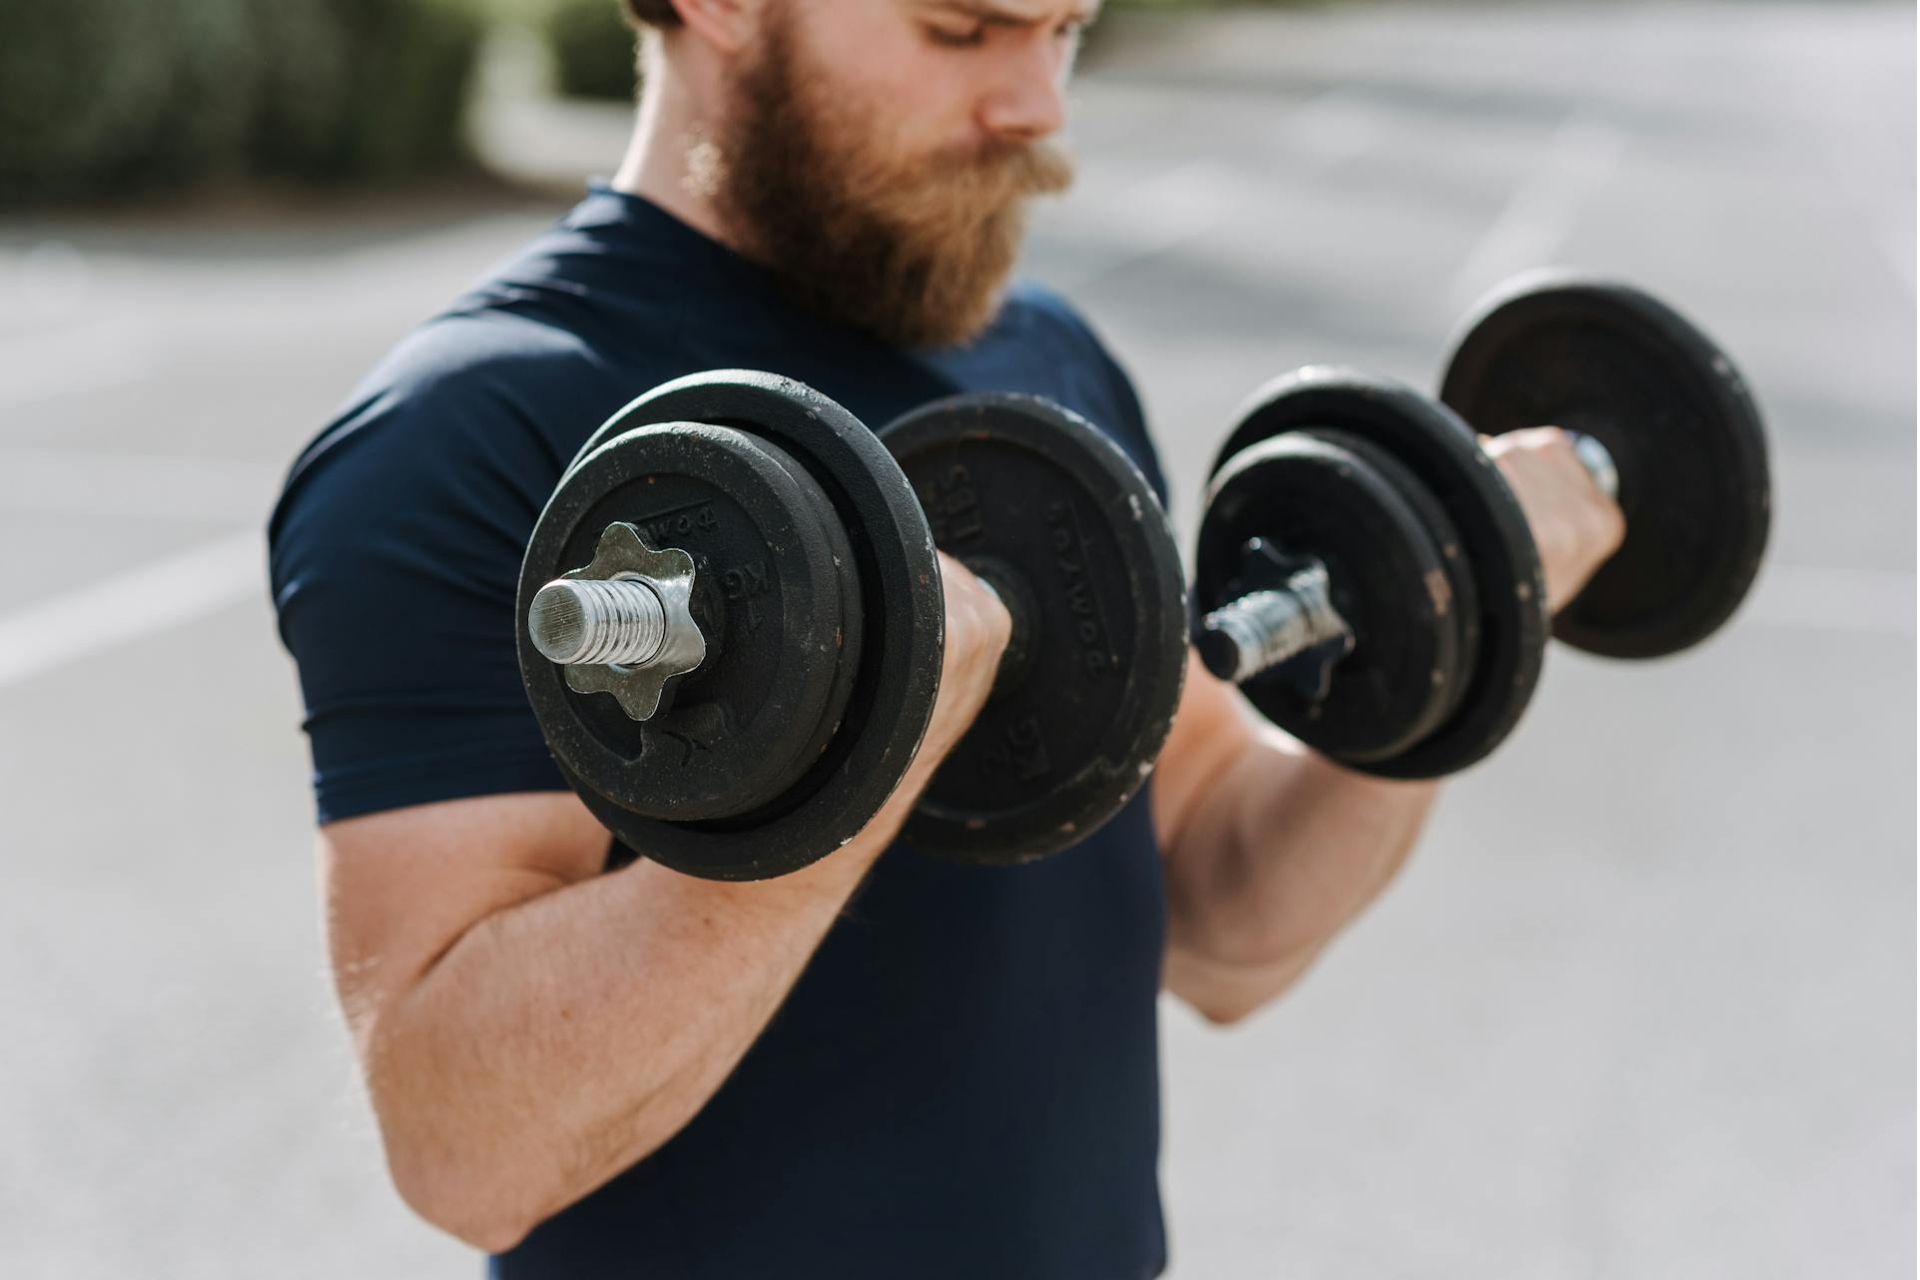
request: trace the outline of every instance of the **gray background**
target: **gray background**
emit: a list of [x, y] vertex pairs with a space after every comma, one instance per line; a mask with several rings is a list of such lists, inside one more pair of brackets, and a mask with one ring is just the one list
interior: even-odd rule
[[[1030, 265], [1085, 306], [1139, 380], [1189, 531], [1204, 464], [1238, 400], [1272, 374], [1305, 361], [1353, 362], [1431, 385], [1449, 328], [1472, 297], [1513, 270], [1554, 261], [1613, 271], [1654, 286], [1714, 332], [1745, 366], [1772, 426], [1778, 517], [1769, 570], [1737, 623], [1698, 653], [1631, 671], [1560, 650], [1523, 728], [1494, 761], [1452, 784], [1409, 871], [1294, 995], [1230, 1033], [1166, 1005], [1166, 1190], [1177, 1277], [1896, 1277], [1914, 1273], [1914, 11], [1894, 4], [1658, 4], [1329, 9], [1149, 22], [1110, 36], [1076, 92], [1080, 186], [1039, 225]], [[476, 1255], [412, 1220], [389, 1190], [326, 979], [319, 938], [299, 700], [265, 603], [258, 529], [283, 465], [387, 346], [568, 202], [459, 188], [386, 201], [238, 202], [0, 223], [0, 934], [0, 1272], [8, 1276], [474, 1276]], [[568, 187], [616, 162], [625, 114], [526, 100], [520, 53], [504, 48], [491, 76], [482, 136], [502, 167]]]

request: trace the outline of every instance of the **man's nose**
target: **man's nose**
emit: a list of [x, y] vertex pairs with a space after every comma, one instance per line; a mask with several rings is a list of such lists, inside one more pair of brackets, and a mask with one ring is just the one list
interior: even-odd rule
[[1044, 36], [1027, 43], [1012, 60], [1000, 82], [981, 104], [980, 119], [983, 127], [998, 136], [1019, 141], [1037, 141], [1058, 132], [1065, 124], [1065, 91], [1068, 52], [1061, 42]]

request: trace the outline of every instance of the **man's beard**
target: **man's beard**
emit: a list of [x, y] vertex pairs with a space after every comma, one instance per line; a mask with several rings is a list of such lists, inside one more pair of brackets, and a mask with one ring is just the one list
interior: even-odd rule
[[1062, 191], [1071, 183], [1072, 167], [1062, 152], [1043, 143], [996, 142], [970, 153], [899, 158], [882, 152], [883, 127], [806, 91], [778, 8], [757, 55], [740, 76], [735, 111], [720, 140], [721, 165], [712, 192], [721, 223], [751, 256], [773, 271], [790, 298], [807, 310], [908, 349], [943, 346], [971, 339], [991, 322], [1023, 238], [1027, 197]]

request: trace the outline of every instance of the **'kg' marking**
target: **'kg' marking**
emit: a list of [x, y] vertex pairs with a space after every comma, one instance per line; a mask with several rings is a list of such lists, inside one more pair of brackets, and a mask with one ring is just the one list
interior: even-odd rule
[[756, 631], [761, 621], [755, 598], [767, 592], [769, 587], [765, 561], [754, 561], [723, 570], [720, 581], [725, 595], [729, 601], [744, 604], [747, 630]]
[[978, 537], [984, 532], [980, 509], [967, 467], [954, 463], [948, 469], [945, 476], [928, 481], [919, 486], [919, 495], [937, 544], [951, 545]]

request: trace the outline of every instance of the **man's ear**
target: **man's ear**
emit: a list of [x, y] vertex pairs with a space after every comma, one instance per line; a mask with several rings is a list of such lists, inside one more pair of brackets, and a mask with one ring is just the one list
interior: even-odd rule
[[761, 22], [767, 0], [673, 0], [674, 8], [681, 18], [684, 31], [726, 54], [738, 54], [750, 46]]

